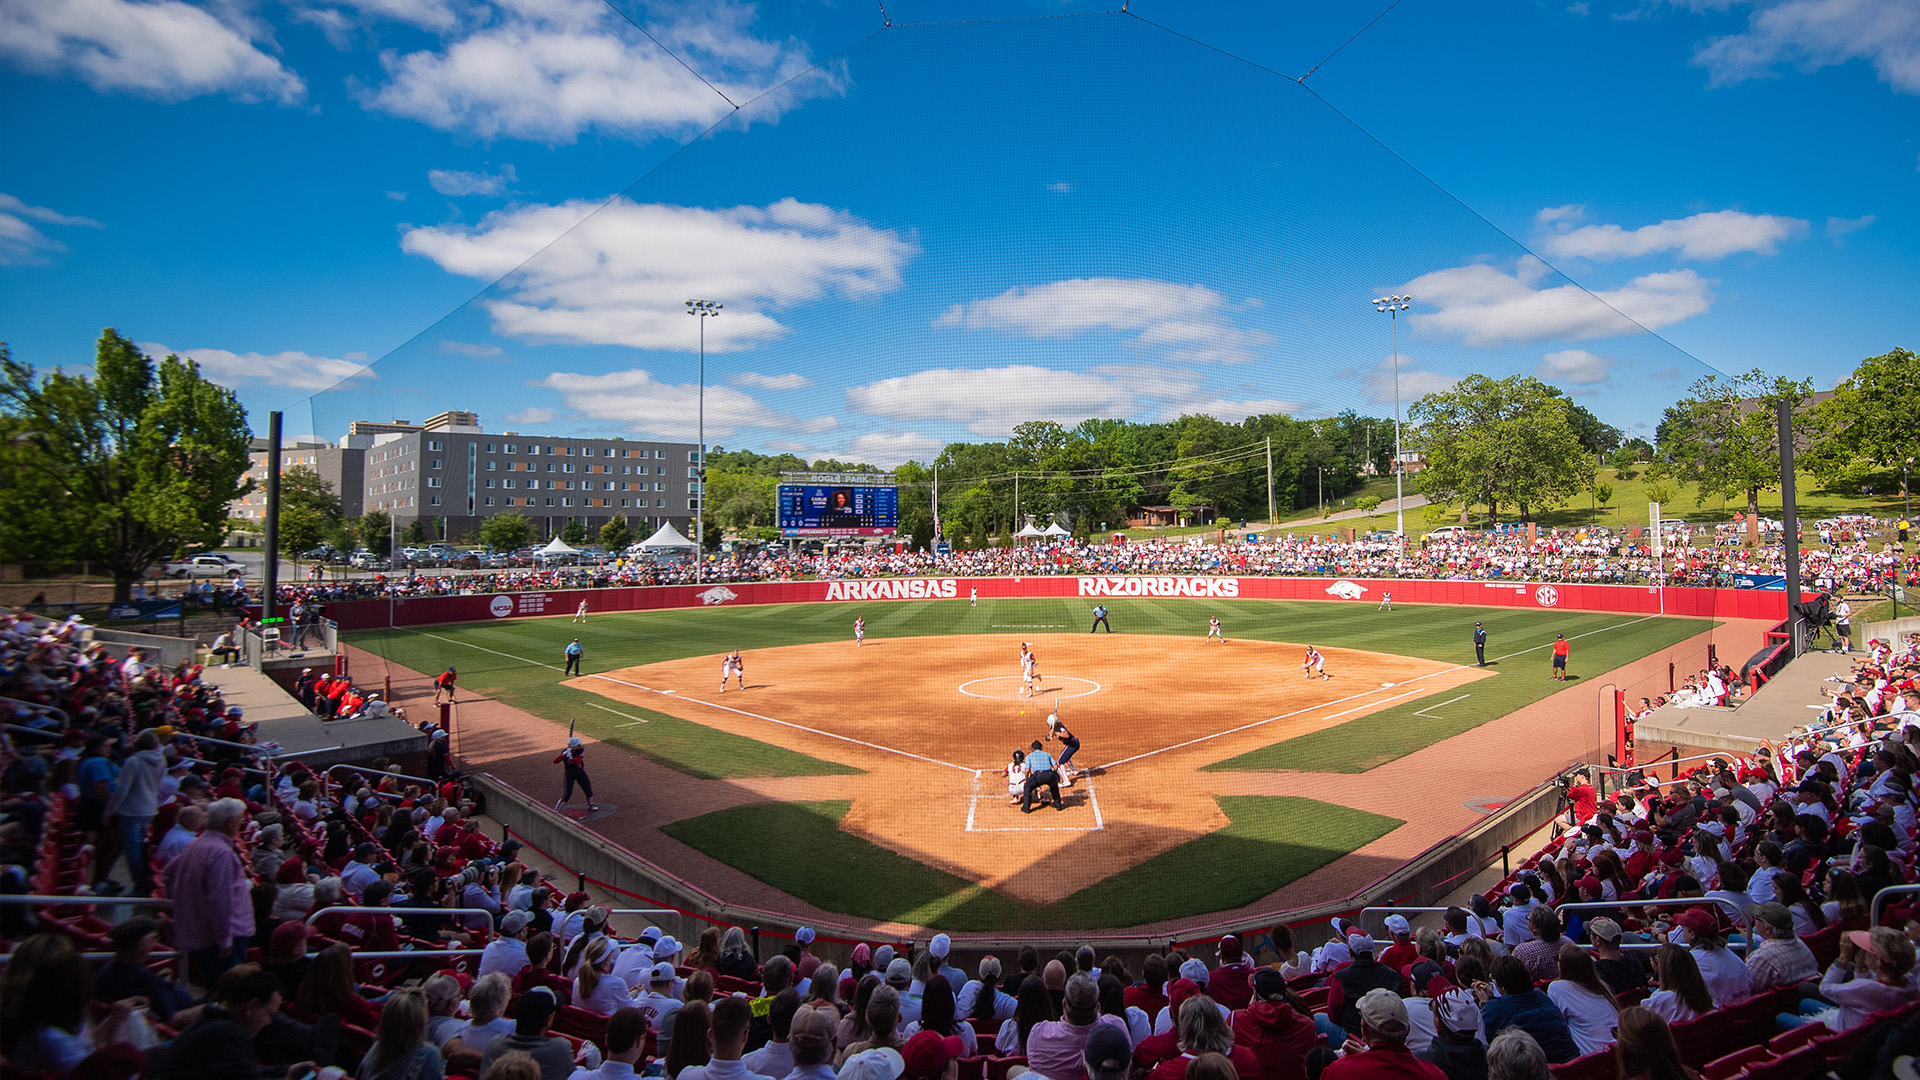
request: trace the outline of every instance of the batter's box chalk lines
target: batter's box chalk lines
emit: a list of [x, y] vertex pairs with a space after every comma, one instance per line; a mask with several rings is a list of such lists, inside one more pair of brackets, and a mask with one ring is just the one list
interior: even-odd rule
[[[681, 699], [692, 703], [706, 705], [715, 709], [867, 748], [965, 772], [975, 771], [961, 766], [895, 748], [872, 743], [739, 709], [683, 695]], [[551, 665], [435, 634], [404, 628], [399, 628], [440, 640], [470, 647], [495, 655], [551, 670], [558, 670]], [[668, 695], [676, 694], [675, 690], [659, 690], [602, 674], [593, 674], [584, 677], [608, 682], [649, 693]]]
[[[1091, 689], [1076, 693], [1060, 694], [1056, 688], [1048, 688], [1031, 697], [1020, 694], [1021, 678], [1013, 676], [979, 678], [962, 684], [956, 689], [963, 695], [985, 700], [1007, 701], [1012, 700], [1036, 700], [1040, 697], [1049, 696], [1062, 700], [1088, 696], [1102, 691], [1103, 687], [1094, 680], [1077, 677], [1056, 676], [1042, 678], [1042, 682], [1066, 682], [1087, 684]], [[990, 683], [1008, 683], [1006, 693], [975, 692], [969, 688]]]
[[1005, 804], [1006, 796], [996, 793], [984, 793], [979, 790], [982, 775], [1002, 776], [1000, 772], [986, 773], [975, 769], [972, 793], [968, 800], [968, 811], [965, 831], [971, 833], [994, 832], [1025, 833], [1050, 832], [1071, 832], [1082, 833], [1104, 830], [1104, 821], [1094, 786], [1089, 778], [1082, 775], [1072, 788], [1063, 791], [1063, 797], [1076, 788], [1085, 790], [1093, 816], [1093, 825], [1020, 825], [994, 826], [978, 824], [977, 807], [982, 800], [987, 800], [1005, 810], [1017, 810]]
[[[1297, 710], [1115, 761], [1099, 767], [1105, 769], [1177, 750], [1319, 710], [1344, 704], [1376, 694], [1380, 690], [1368, 690], [1357, 694]], [[1405, 686], [1432, 678], [1476, 669], [1477, 665], [1460, 664], [1407, 679], [1398, 685]], [[1567, 640], [1574, 640], [1632, 626], [1662, 616], [1650, 615], [1575, 635]], [[1410, 693], [1375, 702], [1337, 714], [1335, 718], [1414, 694]], [[1494, 658], [1502, 660], [1549, 648], [1551, 642]]]

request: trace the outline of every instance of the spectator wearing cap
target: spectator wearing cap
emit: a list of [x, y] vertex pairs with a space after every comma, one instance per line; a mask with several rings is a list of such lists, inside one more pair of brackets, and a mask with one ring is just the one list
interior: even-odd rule
[[832, 1063], [834, 1055], [834, 1032], [837, 1025], [837, 1012], [830, 1007], [819, 1007], [812, 1003], [796, 1013], [789, 1031], [788, 1042], [793, 1064], [783, 1080], [834, 1080], [836, 1074]]
[[[1188, 989], [1186, 996], [1204, 993], [1209, 973], [1204, 963], [1196, 958], [1190, 958], [1180, 962], [1176, 984], [1184, 983]], [[1155, 1017], [1153, 1031], [1157, 1034], [1172, 1032], [1177, 1025], [1178, 1011], [1183, 995], [1172, 993], [1170, 988], [1168, 1006]], [[1230, 1017], [1230, 1011], [1221, 1008], [1222, 1019]]]
[[1551, 1063], [1570, 1061], [1579, 1054], [1565, 1016], [1545, 992], [1537, 988], [1524, 963], [1510, 955], [1496, 958], [1491, 969], [1492, 980], [1500, 995], [1482, 1004], [1482, 1018], [1487, 1035], [1494, 1037], [1507, 1027], [1517, 1027], [1528, 1033], [1540, 1046]]
[[312, 961], [307, 952], [309, 940], [318, 934], [318, 930], [299, 921], [289, 920], [276, 925], [270, 936], [262, 966], [279, 979], [286, 995], [297, 996], [300, 986], [311, 967]]
[[933, 1031], [921, 1031], [908, 1039], [901, 1049], [904, 1080], [957, 1080], [960, 1059], [965, 1055], [960, 1038], [953, 1036], [943, 1036]]
[[246, 804], [238, 799], [220, 799], [208, 807], [206, 831], [165, 869], [167, 895], [174, 900], [174, 946], [189, 955], [201, 986], [214, 985], [222, 973], [244, 959], [254, 926], [250, 876], [237, 847], [237, 837], [246, 820]]
[[648, 982], [645, 992], [636, 996], [636, 1005], [646, 1016], [649, 1026], [656, 1034], [656, 1057], [664, 1061], [673, 1035], [675, 1016], [684, 1004], [675, 993], [677, 975], [674, 966], [665, 960], [657, 960], [648, 973]]
[[1089, 1036], [1082, 1057], [1088, 1080], [1128, 1080], [1131, 1070], [1132, 1052], [1127, 1035], [1114, 1026], [1098, 1024]]
[[378, 845], [370, 841], [357, 844], [349, 861], [341, 870], [340, 875], [344, 892], [356, 902], [360, 900], [367, 885], [380, 877], [373, 865], [378, 859], [380, 851]]
[[706, 1064], [687, 1066], [674, 1080], [779, 1080], [749, 1071], [742, 1061], [752, 1018], [751, 1006], [745, 998], [723, 997], [712, 1003], [709, 1034], [710, 1058]]
[[1201, 994], [1199, 987], [1191, 979], [1179, 978], [1168, 984], [1169, 1007], [1161, 1012], [1161, 1017], [1171, 1017], [1164, 1029], [1158, 1026], [1158, 1020], [1153, 1033], [1135, 1045], [1135, 1073], [1139, 1074], [1150, 1071], [1160, 1063], [1178, 1054], [1178, 1035], [1173, 1026], [1180, 1009], [1187, 999]]
[[1419, 959], [1419, 950], [1414, 943], [1410, 922], [1404, 915], [1392, 914], [1385, 919], [1385, 927], [1391, 937], [1392, 943], [1383, 950], [1379, 958], [1380, 962], [1395, 971], [1402, 970]]
[[1321, 1075], [1324, 1080], [1371, 1080], [1375, 1078], [1416, 1078], [1420, 1080], [1447, 1080], [1446, 1074], [1437, 1066], [1417, 1058], [1407, 1050], [1406, 1041], [1411, 1028], [1406, 1005], [1402, 998], [1391, 990], [1375, 989], [1366, 993], [1355, 1007], [1360, 1021], [1357, 1035], [1349, 1038], [1342, 1048], [1343, 1058], [1326, 1066]]
[[1796, 837], [1786, 844], [1784, 851], [1785, 867], [1788, 872], [1797, 876], [1803, 875], [1810, 864], [1829, 858], [1831, 851], [1826, 841], [1830, 831], [1828, 822], [1822, 817], [1801, 811], [1794, 819]]
[[1646, 966], [1637, 953], [1626, 952], [1620, 947], [1625, 933], [1616, 921], [1605, 917], [1597, 917], [1587, 924], [1587, 934], [1592, 945], [1596, 968], [1601, 978], [1617, 993], [1643, 989], [1649, 984]]
[[1208, 995], [1229, 1011], [1245, 1007], [1252, 998], [1251, 979], [1254, 965], [1246, 955], [1240, 939], [1235, 935], [1230, 934], [1222, 937], [1216, 947], [1220, 964], [1208, 974], [1207, 989]]
[[1098, 992], [1096, 982], [1083, 975], [1076, 975], [1066, 983], [1063, 1014], [1060, 1020], [1036, 1024], [1029, 1033], [1026, 1050], [1030, 1068], [1051, 1080], [1085, 1080], [1084, 1050], [1088, 1037], [1098, 1020]]
[[1794, 985], [1819, 974], [1817, 961], [1808, 946], [1795, 935], [1792, 917], [1786, 906], [1776, 903], [1754, 905], [1750, 912], [1752, 925], [1758, 944], [1747, 954], [1746, 963], [1752, 978], [1752, 992], [1757, 993], [1776, 987]]
[[621, 977], [630, 987], [643, 990], [648, 980], [655, 960], [652, 947], [658, 940], [657, 930], [653, 939], [643, 938], [621, 948], [612, 973]]
[[951, 938], [946, 934], [942, 933], [934, 935], [929, 944], [929, 953], [937, 961], [937, 973], [949, 982], [955, 994], [958, 995], [968, 981], [964, 972], [948, 962], [951, 950]]
[[581, 1068], [573, 1072], [570, 1080], [632, 1080], [645, 1055], [646, 1018], [635, 1008], [621, 1008], [610, 1017], [605, 1035], [606, 1055], [598, 1069]]
[[1502, 915], [1501, 926], [1501, 940], [1510, 951], [1533, 939], [1533, 934], [1529, 922], [1532, 910], [1540, 904], [1529, 886], [1522, 882], [1516, 882], [1510, 887], [1509, 894], [1511, 904]]
[[903, 957], [894, 957], [885, 965], [883, 982], [897, 993], [899, 1000], [899, 1021], [903, 1024], [919, 1020], [921, 998], [909, 995], [913, 980], [911, 963]]
[[1437, 990], [1419, 1006], [1408, 1006], [1409, 1023], [1418, 1029], [1420, 1012], [1427, 1012], [1426, 1022], [1433, 1028], [1427, 1047], [1415, 1053], [1420, 1059], [1436, 1066], [1451, 1080], [1486, 1080], [1488, 1073], [1486, 1061], [1486, 1038], [1479, 1009], [1469, 991], [1450, 985], [1442, 987], [1437, 980], [1430, 989]]
[[1329, 979], [1328, 1012], [1314, 1017], [1320, 1032], [1327, 1035], [1330, 1043], [1339, 1044], [1358, 1029], [1360, 1019], [1357, 1009], [1359, 1000], [1371, 989], [1386, 989], [1398, 994], [1403, 978], [1399, 971], [1389, 968], [1375, 959], [1376, 943], [1367, 934], [1354, 934], [1348, 938], [1348, 947], [1353, 956], [1352, 963], [1332, 973]]
[[1909, 979], [1915, 967], [1915, 946], [1898, 930], [1883, 926], [1867, 931], [1851, 931], [1842, 936], [1838, 957], [1825, 973], [1819, 986], [1819, 994], [1838, 1008], [1816, 1000], [1803, 1001], [1800, 1014], [1781, 1014], [1778, 1019], [1781, 1028], [1819, 1021], [1836, 1032], [1850, 1031], [1869, 1022], [1876, 1013], [1902, 1008], [1920, 996], [1920, 992]]
[[890, 1048], [876, 1048], [848, 1058], [839, 1070], [840, 1080], [900, 1080], [905, 1070], [904, 1059], [898, 1050]]
[[95, 1000], [109, 1004], [130, 998], [145, 998], [152, 1017], [179, 1029], [192, 1021], [188, 1015], [177, 1022], [174, 1018], [192, 1005], [194, 996], [187, 988], [160, 975], [148, 966], [163, 926], [159, 920], [148, 916], [135, 916], [115, 926], [107, 935], [114, 949], [114, 957], [101, 966], [94, 978], [93, 995]]
[[1306, 1054], [1317, 1042], [1318, 1032], [1309, 1012], [1298, 1008], [1287, 992], [1286, 979], [1273, 968], [1259, 968], [1253, 972], [1250, 982], [1251, 1000], [1245, 1007], [1232, 1013], [1230, 1023], [1233, 1046], [1247, 1052], [1257, 1064], [1257, 1072], [1241, 1080], [1304, 1080]]
[[480, 1062], [480, 1071], [483, 1076], [489, 1067], [503, 1055], [512, 1052], [526, 1052], [539, 1066], [542, 1080], [568, 1080], [574, 1070], [572, 1047], [566, 1039], [548, 1035], [552, 1017], [560, 1005], [552, 991], [545, 987], [536, 987], [521, 995], [517, 1003], [513, 1034], [496, 1036], [487, 1046]]
[[812, 927], [803, 927], [796, 929], [795, 938], [796, 953], [792, 958], [798, 979], [804, 982], [811, 979], [821, 960], [809, 950], [816, 937], [816, 932]]
[[525, 937], [532, 918], [527, 911], [510, 911], [501, 919], [499, 933], [484, 949], [477, 972], [480, 977], [495, 973], [503, 974], [510, 980], [529, 964], [525, 942]]
[[1752, 988], [1752, 974], [1742, 960], [1727, 949], [1714, 915], [1701, 908], [1689, 908], [1677, 917], [1675, 931], [1689, 949], [1707, 987], [1715, 1007], [1720, 1008], [1750, 996]]

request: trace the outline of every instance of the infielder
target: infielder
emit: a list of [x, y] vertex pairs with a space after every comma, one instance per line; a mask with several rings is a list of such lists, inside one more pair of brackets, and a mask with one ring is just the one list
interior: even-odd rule
[[1024, 693], [1028, 696], [1032, 696], [1038, 692], [1040, 677], [1037, 670], [1037, 654], [1023, 647], [1023, 681]]
[[744, 690], [744, 661], [741, 653], [737, 650], [731, 654], [732, 668], [738, 682], [738, 689]]
[[1304, 678], [1311, 679], [1317, 676], [1323, 680], [1330, 680], [1331, 676], [1325, 671], [1325, 658], [1315, 647], [1308, 645], [1303, 662]]
[[585, 622], [589, 607], [588, 601], [583, 599], [579, 604], [572, 621], [583, 623]]
[[1207, 638], [1208, 641], [1217, 640], [1223, 645], [1225, 642], [1221, 624], [1218, 616], [1210, 617]]
[[857, 616], [853, 625], [856, 648], [863, 646], [864, 637], [865, 623], [863, 617]]
[[564, 750], [554, 759], [554, 763], [564, 764], [564, 786], [562, 799], [557, 801], [554, 808], [556, 812], [562, 812], [570, 803], [576, 782], [588, 800], [587, 806], [589, 813], [598, 810], [593, 801], [591, 784], [584, 765], [584, 749], [579, 737], [570, 737]]
[[733, 653], [723, 654], [719, 692], [724, 694], [728, 682], [734, 671], [733, 666], [734, 662]]
[[1390, 612], [1392, 609], [1392, 596], [1391, 592], [1383, 592], [1381, 603], [1377, 611], [1382, 610]]

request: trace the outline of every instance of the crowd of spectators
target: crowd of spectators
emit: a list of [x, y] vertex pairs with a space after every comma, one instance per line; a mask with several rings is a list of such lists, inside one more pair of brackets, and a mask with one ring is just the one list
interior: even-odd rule
[[[1122, 543], [1067, 542], [951, 551], [946, 554], [895, 551], [891, 545], [802, 554], [775, 547], [713, 555], [707, 560], [619, 560], [598, 566], [529, 568], [495, 571], [381, 574], [339, 580], [281, 584], [282, 599], [291, 602], [724, 582], [823, 580], [934, 575], [964, 577], [1071, 575], [1172, 574], [1521, 581], [1726, 587], [1744, 575], [1783, 574], [1784, 549], [1777, 541], [1753, 548], [1721, 548], [1700, 537], [1701, 546], [1685, 546], [1685, 537], [1674, 535], [1662, 557], [1654, 557], [1650, 537], [1546, 528], [1530, 541], [1522, 531], [1412, 539], [1403, 551], [1397, 539], [1345, 539], [1333, 534], [1291, 535], [1275, 541], [1211, 543], [1194, 538]], [[1833, 538], [1827, 545], [1802, 548], [1802, 572], [1807, 583], [1824, 590], [1882, 592], [1896, 575], [1919, 581], [1920, 562], [1890, 546], [1876, 551], [1866, 540]]]

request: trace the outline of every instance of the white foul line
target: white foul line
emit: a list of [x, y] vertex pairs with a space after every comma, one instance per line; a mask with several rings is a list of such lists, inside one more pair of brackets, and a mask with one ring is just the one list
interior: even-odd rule
[[634, 723], [620, 726], [633, 726], [639, 724], [649, 723], [651, 721], [641, 718], [636, 718], [629, 715], [610, 708], [589, 702], [590, 706], [623, 718], [631, 721]]
[[[720, 710], [863, 747], [965, 772], [974, 770], [914, 753], [829, 732], [680, 694], [680, 699]], [[401, 627], [409, 632], [468, 647], [520, 662], [553, 670], [554, 666], [432, 633]], [[604, 681], [646, 692], [667, 695], [676, 694], [674, 690], [660, 690], [601, 674], [590, 674], [582, 677]]]
[[1448, 701], [1429, 706], [1425, 709], [1416, 712], [1412, 715], [1419, 716], [1425, 716], [1437, 719], [1445, 719], [1433, 715], [1431, 710], [1447, 706], [1471, 696], [1471, 693], [1461, 695]]

